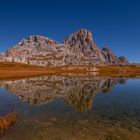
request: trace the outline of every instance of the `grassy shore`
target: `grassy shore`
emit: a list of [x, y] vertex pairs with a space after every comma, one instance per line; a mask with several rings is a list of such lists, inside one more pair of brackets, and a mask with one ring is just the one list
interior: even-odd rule
[[134, 65], [131, 65], [127, 66], [102, 66], [98, 67], [99, 69], [99, 76], [104, 77], [139, 77], [140, 75], [140, 66]]
[[[68, 66], [60, 67], [53, 68], [49, 67], [34, 66], [25, 64], [15, 63], [10, 63], [6, 62], [4, 63], [0, 63], [0, 80], [5, 79], [21, 78], [38, 76], [49, 75], [68, 75], [69, 73], [77, 75], [82, 74], [84, 74], [83, 75], [91, 72], [91, 67], [89, 66], [86, 67], [88, 68], [81, 68], [86, 66], [73, 67]], [[105, 77], [121, 77], [119, 76], [128, 77], [133, 77], [140, 76], [140, 67], [138, 66], [134, 66], [134, 65], [132, 66], [103, 66], [97, 67], [98, 76]]]
[[18, 63], [13, 63], [3, 62], [5, 63], [0, 63], [0, 80], [5, 79], [13, 79], [29, 77], [39, 76], [52, 75], [66, 75], [72, 73], [70, 74], [74, 74], [77, 75], [82, 73], [83, 74], [88, 73], [88, 70], [83, 69], [73, 68], [71, 69], [69, 66], [65, 67], [48, 67], [36, 66], [24, 64]]

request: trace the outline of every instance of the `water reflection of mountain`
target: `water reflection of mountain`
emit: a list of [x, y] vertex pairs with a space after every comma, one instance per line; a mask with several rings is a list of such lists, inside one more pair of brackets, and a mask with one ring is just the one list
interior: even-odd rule
[[116, 78], [108, 78], [86, 77], [68, 77], [54, 76], [52, 77], [46, 77], [32, 78], [28, 78], [23, 80], [9, 81], [1, 81], [0, 84], [3, 87], [7, 90], [14, 95], [18, 96], [18, 97], [32, 105], [43, 104], [50, 102], [59, 97], [63, 97], [66, 103], [70, 104], [76, 108], [81, 111], [85, 111], [91, 109], [92, 105], [93, 102], [97, 94], [101, 91], [105, 93], [110, 91], [114, 85], [115, 86], [118, 83], [124, 83], [128, 79]]

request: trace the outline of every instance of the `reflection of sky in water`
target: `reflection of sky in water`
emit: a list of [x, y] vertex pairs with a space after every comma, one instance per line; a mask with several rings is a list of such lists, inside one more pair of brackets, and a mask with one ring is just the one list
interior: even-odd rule
[[[134, 80], [129, 80], [124, 84], [119, 84], [117, 81], [116, 85], [110, 85], [113, 86], [112, 90], [106, 93], [99, 91], [91, 101], [92, 105], [91, 109], [87, 110], [86, 110], [82, 113], [75, 107], [79, 105], [80, 104], [76, 104], [76, 106], [72, 105], [73, 102], [65, 101], [67, 100], [62, 98], [64, 97], [57, 98], [51, 102], [41, 105], [28, 105], [27, 102], [20, 100], [18, 97], [8, 93], [4, 88], [0, 88], [0, 114], [5, 114], [6, 112], [17, 111], [21, 113], [23, 116], [23, 114], [29, 116], [27, 117], [34, 115], [40, 116], [46, 112], [48, 115], [48, 113], [52, 113], [57, 115], [66, 113], [75, 115], [78, 114], [89, 114], [89, 112], [95, 116], [101, 116], [105, 118], [109, 118], [118, 119], [122, 117], [124, 117], [139, 118], [140, 114], [140, 86], [140, 80], [136, 79]], [[83, 97], [81, 98], [84, 100], [90, 100], [88, 99]], [[77, 102], [82, 104], [81, 101]], [[86, 91], [82, 91], [85, 92], [86, 95]], [[76, 97], [79, 98], [81, 97]]]
[[101, 113], [102, 115], [103, 116], [115, 118], [128, 117], [134, 117], [135, 119], [136, 115], [140, 120], [140, 86], [140, 80], [129, 80], [128, 82], [123, 85], [118, 85], [114, 87], [110, 93], [106, 94], [100, 93], [96, 98], [94, 104], [94, 108], [96, 113]]
[[21, 109], [23, 112], [23, 109], [27, 109], [27, 104], [22, 102], [17, 96], [14, 96], [5, 89], [4, 88], [0, 88], [0, 115], [2, 116], [12, 112], [16, 112], [19, 111], [20, 113]]
[[[54, 97], [57, 93], [57, 97], [50, 101], [50, 93], [49, 95], [49, 102], [41, 104], [33, 105], [29, 105], [27, 101], [29, 98], [28, 93], [24, 92], [21, 96], [27, 95], [26, 100], [23, 101], [21, 97], [15, 96], [11, 91], [15, 91], [10, 83], [10, 85], [4, 84], [4, 87], [8, 89], [8, 92], [5, 88], [0, 88], [0, 114], [2, 115], [13, 111], [17, 111], [19, 121], [14, 131], [8, 135], [3, 138], [3, 140], [12, 140], [17, 139], [26, 140], [30, 137], [33, 140], [38, 136], [38, 132], [42, 132], [42, 140], [46, 140], [46, 136], [50, 136], [50, 139], [63, 138], [66, 134], [66, 138], [73, 138], [83, 140], [81, 139], [93, 138], [95, 131], [97, 138], [101, 136], [104, 137], [104, 133], [108, 138], [113, 133], [118, 136], [112, 136], [115, 137], [124, 137], [124, 135], [129, 138], [132, 130], [132, 135], [140, 132], [140, 101], [140, 79], [129, 80], [123, 84], [119, 84], [119, 82], [124, 83], [119, 80], [111, 80], [111, 82], [97, 79], [98, 83], [93, 77], [93, 81], [87, 82], [82, 79], [82, 82], [70, 79], [65, 79], [63, 85], [61, 81], [58, 89], [58, 85], [53, 83], [53, 86], [52, 85], [52, 81], [46, 84], [49, 88], [52, 86], [56, 90]], [[28, 79], [27, 84], [29, 86], [31, 81], [33, 84], [38, 89], [45, 87], [44, 82], [40, 82], [31, 80], [30, 82]], [[42, 98], [40, 93], [38, 92], [42, 92], [42, 95], [46, 97], [44, 90], [41, 89], [37, 91], [38, 97]], [[64, 91], [68, 91], [64, 95], [59, 93], [61, 85]], [[20, 94], [23, 84], [24, 83], [18, 84], [20, 91], [15, 94]], [[26, 84], [25, 84], [23, 89], [27, 89]], [[29, 88], [34, 91], [36, 88]], [[85, 137], [81, 137], [81, 135], [85, 135]], [[40, 139], [40, 135], [37, 140]], [[34, 95], [33, 92], [29, 91]], [[49, 92], [46, 91], [47, 95]], [[96, 92], [93, 91], [94, 88]], [[80, 86], [77, 84], [80, 83]], [[90, 101], [90, 97], [92, 98]], [[54, 133], [52, 136], [52, 132]], [[36, 102], [36, 95], [35, 100]], [[83, 109], [83, 111], [80, 110]], [[103, 132], [103, 134], [100, 133]]]
[[15, 107], [15, 106], [18, 102], [18, 97], [12, 95], [7, 92], [4, 88], [0, 88], [0, 114], [2, 115], [12, 111], [14, 111]]

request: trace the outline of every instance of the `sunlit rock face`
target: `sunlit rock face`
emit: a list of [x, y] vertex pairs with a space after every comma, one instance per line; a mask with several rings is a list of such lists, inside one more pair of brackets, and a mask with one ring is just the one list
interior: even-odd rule
[[85, 29], [81, 29], [68, 36], [67, 38], [62, 44], [55, 41], [47, 37], [35, 35], [36, 36], [30, 36], [26, 39], [23, 40], [13, 47], [6, 51], [3, 58], [2, 57], [2, 61], [15, 62], [25, 63], [28, 64], [45, 66], [49, 66], [53, 67], [67, 65], [96, 65], [115, 64], [119, 64], [123, 63], [123, 65], [128, 64], [128, 62], [126, 58], [122, 57], [118, 58], [114, 56], [114, 55], [109, 49], [105, 49], [101, 50], [97, 48], [95, 43], [94, 42], [91, 32]]
[[22, 41], [18, 44], [12, 48], [7, 51], [6, 54], [5, 61], [19, 62], [28, 64], [48, 66], [54, 66], [63, 65], [64, 61], [65, 51], [66, 53], [64, 45], [62, 45], [53, 40], [46, 37], [40, 36], [31, 36], [24, 40]]
[[1, 52], [0, 55], [0, 62], [2, 62], [5, 57], [5, 53]]
[[117, 55], [116, 57], [115, 54], [111, 51], [112, 50], [107, 47], [104, 47], [101, 51], [101, 52], [104, 57], [104, 59], [105, 59], [107, 64], [116, 65], [128, 65], [129, 63], [126, 57], [122, 56], [121, 55], [118, 59]]
[[87, 29], [82, 29], [80, 30], [79, 30], [68, 37], [64, 42], [69, 49], [70, 47], [70, 54], [68, 58], [66, 59], [70, 60], [67, 62], [69, 62], [73, 61], [74, 58], [74, 65], [75, 64], [79, 64], [79, 63], [91, 65], [100, 65], [105, 63], [105, 60], [99, 49], [97, 48], [93, 40], [92, 34], [91, 32], [86, 30]]
[[94, 100], [99, 92], [103, 92], [105, 93], [109, 92], [112, 88], [114, 86], [118, 83], [124, 83], [126, 79], [118, 79], [106, 78], [108, 79], [93, 77], [70, 77], [54, 76], [52, 77], [28, 78], [23, 80], [9, 81], [2, 81], [0, 82], [0, 86], [4, 87], [7, 90], [12, 94], [18, 96], [21, 100], [26, 101], [30, 104], [33, 105], [45, 104], [54, 100], [61, 97], [64, 98], [64, 101], [80, 111], [83, 111], [90, 110], [92, 106]]
[[118, 58], [121, 65], [128, 65], [129, 63], [129, 62], [125, 56], [121, 56]]

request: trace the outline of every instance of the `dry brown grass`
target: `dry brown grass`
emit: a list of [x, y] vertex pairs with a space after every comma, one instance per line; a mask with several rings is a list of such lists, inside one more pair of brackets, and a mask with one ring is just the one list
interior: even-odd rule
[[135, 77], [140, 76], [140, 67], [138, 66], [132, 65], [128, 65], [130, 66], [102, 66], [98, 67], [99, 69], [99, 76], [104, 77], [109, 77], [107, 76], [112, 77]]
[[61, 75], [71, 73], [77, 74], [78, 75], [80, 73], [84, 73], [89, 72], [83, 69], [78, 69], [73, 68], [75, 69], [70, 69], [67, 67], [45, 67], [29, 65], [25, 64], [17, 63], [13, 63], [3, 62], [5, 63], [0, 63], [0, 80], [5, 79], [9, 79], [13, 78], [12, 79], [28, 77], [40, 76], [47, 75]]
[[[87, 68], [91, 68], [91, 66], [87, 66], [86, 65], [87, 69], [83, 69], [80, 68], [85, 67], [85, 66], [77, 66], [73, 68], [70, 68], [70, 66], [56, 67], [48, 67], [34, 66], [25, 64], [17, 63], [10, 63], [6, 62], [4, 63], [0, 63], [0, 80], [5, 79], [13, 79], [21, 78], [38, 76], [49, 75], [68, 75], [69, 73], [77, 75], [82, 74], [86, 74], [90, 72], [91, 71]], [[105, 77], [121, 77], [119, 76], [126, 77], [133, 77], [140, 76], [140, 67], [134, 66], [134, 65], [132, 66], [104, 66], [96, 67], [100, 70], [98, 70], [99, 74], [98, 76]]]
[[0, 136], [2, 136], [11, 126], [15, 124], [16, 120], [16, 113], [11, 113], [5, 116], [1, 117], [0, 118]]

